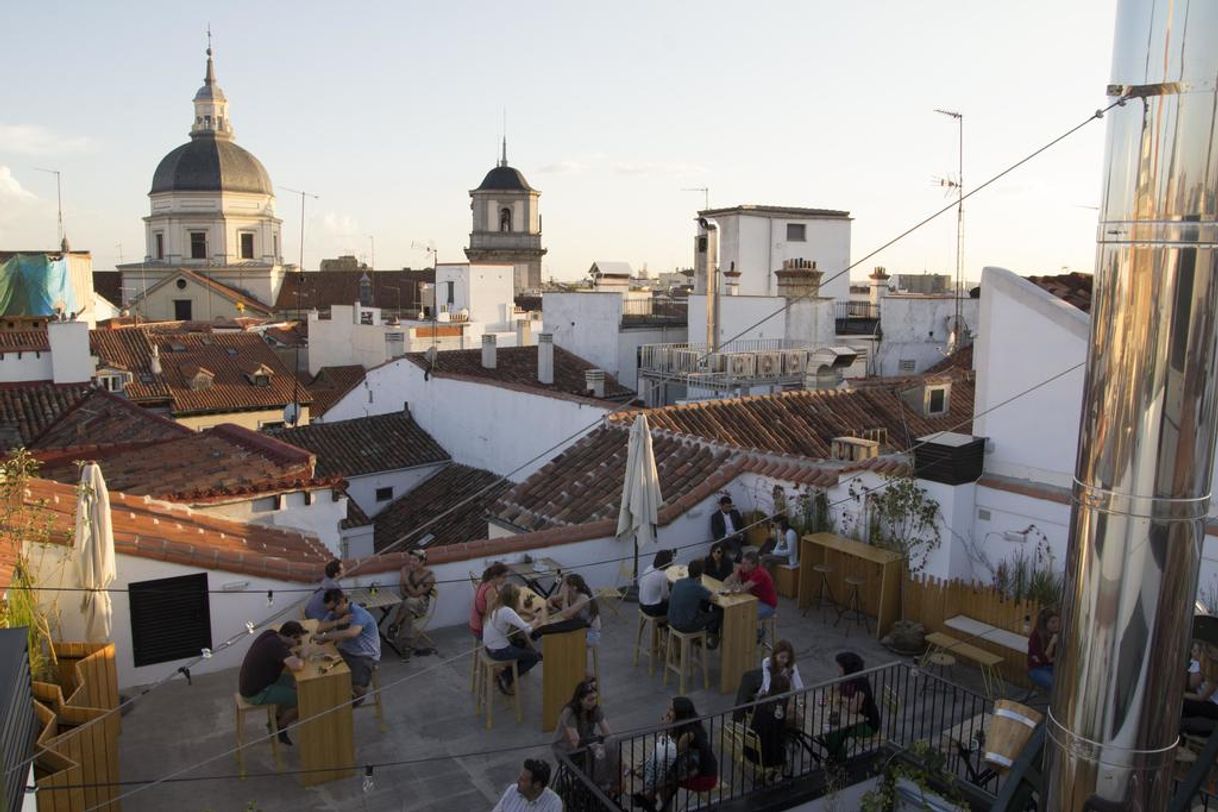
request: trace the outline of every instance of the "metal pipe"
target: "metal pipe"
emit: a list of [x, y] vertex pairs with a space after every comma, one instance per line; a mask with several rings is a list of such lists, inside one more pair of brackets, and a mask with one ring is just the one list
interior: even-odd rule
[[1118, 9], [1110, 96], [1128, 100], [1108, 114], [1106, 169], [1099, 227], [1089, 345], [1067, 562], [1062, 638], [1050, 711], [1045, 810], [1081, 810], [1085, 808], [1164, 809], [1169, 796], [1199, 563], [1210, 496], [1215, 450], [1218, 313], [1218, 141], [1215, 137], [1218, 16], [1212, 3], [1121, 0]]

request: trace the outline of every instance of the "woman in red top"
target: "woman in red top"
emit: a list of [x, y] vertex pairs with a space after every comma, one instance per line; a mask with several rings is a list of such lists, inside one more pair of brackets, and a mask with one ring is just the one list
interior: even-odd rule
[[483, 621], [488, 612], [494, 608], [494, 603], [499, 590], [507, 580], [509, 573], [508, 567], [501, 562], [495, 562], [483, 572], [481, 581], [476, 589], [470, 615], [469, 626], [472, 634], [481, 642], [482, 637]]
[[1058, 645], [1061, 623], [1059, 613], [1051, 608], [1044, 608], [1039, 612], [1036, 627], [1029, 637], [1027, 661], [1028, 678], [1038, 687], [1047, 691], [1052, 688], [1054, 675], [1054, 663]]

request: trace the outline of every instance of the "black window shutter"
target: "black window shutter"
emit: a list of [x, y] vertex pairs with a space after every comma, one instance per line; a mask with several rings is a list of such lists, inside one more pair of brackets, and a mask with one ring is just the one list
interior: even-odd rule
[[134, 658], [134, 665], [138, 667], [198, 656], [202, 649], [212, 647], [209, 599], [206, 573], [130, 583], [128, 587]]

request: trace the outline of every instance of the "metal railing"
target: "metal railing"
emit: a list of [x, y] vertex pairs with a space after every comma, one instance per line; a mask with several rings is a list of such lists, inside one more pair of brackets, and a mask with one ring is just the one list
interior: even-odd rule
[[[679, 732], [670, 727], [628, 732], [605, 741], [602, 755], [585, 749], [560, 757], [554, 785], [569, 812], [629, 809], [632, 793], [661, 796], [673, 795], [670, 810], [712, 806], [725, 802], [756, 798], [761, 791], [769, 798], [786, 794], [792, 802], [808, 800], [830, 792], [843, 774], [911, 750], [920, 742], [942, 754], [943, 768], [955, 781], [967, 783], [976, 795], [992, 799], [1002, 779], [983, 764], [984, 724], [994, 705], [987, 697], [901, 662], [873, 668], [778, 697], [768, 697], [699, 719], [718, 761], [718, 777], [713, 789], [698, 793], [678, 786], [689, 777], [674, 743]], [[841, 686], [867, 680], [879, 711], [879, 730], [869, 728], [864, 717], [837, 709]], [[617, 803], [608, 794], [616, 776], [623, 776]], [[781, 721], [774, 725], [773, 703], [784, 703]]]
[[621, 315], [623, 322], [627, 324], [640, 321], [649, 321], [669, 323], [686, 323], [688, 318], [688, 303], [662, 299], [649, 298], [647, 299], [623, 299]]
[[835, 303], [835, 318], [839, 320], [846, 319], [853, 319], [876, 320], [880, 318], [880, 306], [871, 302], [855, 301], [840, 301]]

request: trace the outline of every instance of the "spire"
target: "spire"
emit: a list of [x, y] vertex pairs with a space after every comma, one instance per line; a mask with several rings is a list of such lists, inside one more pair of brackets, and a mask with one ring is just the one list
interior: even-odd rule
[[204, 82], [194, 97], [195, 118], [191, 128], [191, 137], [209, 136], [232, 139], [233, 135], [232, 127], [227, 116], [227, 100], [216, 79], [210, 25], [207, 30], [208, 46], [206, 50], [207, 61]]
[[508, 166], [508, 163], [506, 153], [506, 135], [504, 135], [502, 141], [502, 156], [500, 161], [499, 166], [504, 167]]

